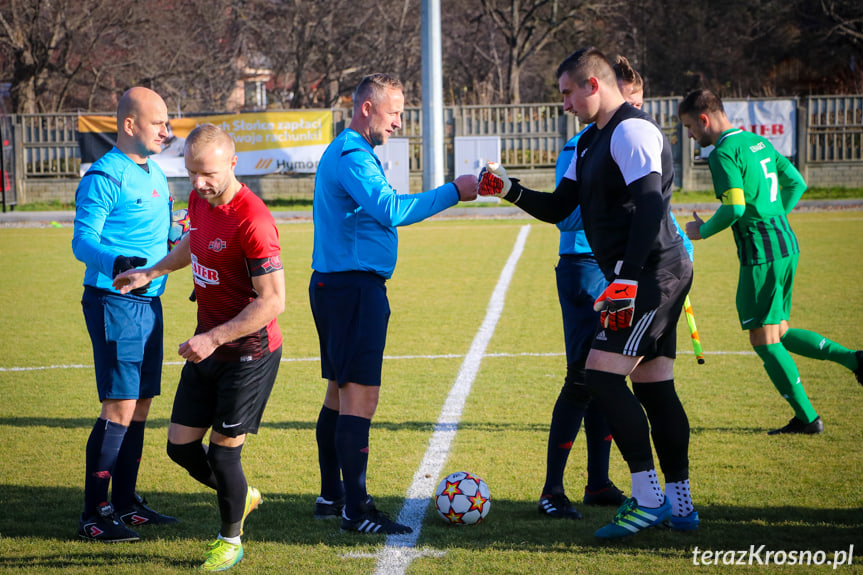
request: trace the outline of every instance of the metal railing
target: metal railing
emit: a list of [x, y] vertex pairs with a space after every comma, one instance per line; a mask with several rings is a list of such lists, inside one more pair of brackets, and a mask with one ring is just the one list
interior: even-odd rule
[[[499, 136], [501, 141], [501, 161], [508, 166], [523, 168], [553, 167], [556, 158], [564, 143], [577, 132], [577, 121], [564, 113], [561, 104], [515, 104], [517, 105], [443, 107], [445, 159], [445, 172], [452, 173], [454, 158], [454, 137], [467, 136]], [[422, 108], [408, 106], [403, 113], [402, 128], [396, 137], [409, 139], [409, 155], [411, 172], [422, 172]], [[334, 130], [338, 132], [350, 123], [350, 110], [337, 108], [334, 112]]]
[[808, 98], [806, 125], [808, 133], [807, 158], [810, 163], [823, 162], [847, 162], [863, 160], [863, 103], [863, 96], [812, 96]]
[[55, 177], [71, 177], [79, 175], [80, 157], [76, 114], [35, 114], [31, 115], [20, 115], [16, 125], [15, 140], [23, 147], [25, 178]]
[[[506, 165], [518, 168], [551, 168], [563, 144], [580, 129], [577, 120], [564, 112], [560, 103], [444, 107], [445, 141], [445, 172], [452, 174], [454, 136], [498, 136], [501, 140], [501, 159]], [[849, 96], [812, 96], [802, 99], [798, 129], [807, 131], [800, 141], [806, 142], [806, 161], [811, 163], [863, 161], [863, 95]], [[20, 154], [20, 166], [24, 179], [78, 177], [80, 162], [77, 128], [77, 113], [57, 114], [14, 115], [15, 132], [14, 139]], [[676, 115], [678, 97], [646, 99], [644, 109], [655, 118], [672, 143], [676, 163], [680, 163], [682, 134]], [[410, 139], [410, 171], [422, 173], [422, 108], [412, 107], [405, 110], [400, 136]], [[349, 124], [350, 110], [335, 109], [333, 126], [336, 134]]]

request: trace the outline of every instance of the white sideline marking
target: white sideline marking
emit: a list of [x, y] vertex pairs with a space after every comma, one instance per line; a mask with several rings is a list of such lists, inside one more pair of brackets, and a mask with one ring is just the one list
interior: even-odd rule
[[[93, 364], [70, 364], [68, 365], [34, 366], [28, 367], [0, 367], [0, 372], [21, 372], [60, 369], [94, 369]], [[497, 353], [484, 354], [482, 358], [529, 357], [551, 357], [564, 356], [565, 352], [529, 352], [513, 353], [501, 352]], [[418, 355], [384, 356], [384, 360], [444, 359], [453, 359], [467, 357], [463, 354], [440, 354], [436, 355]], [[704, 356], [713, 355], [717, 356], [724, 355], [743, 355], [752, 356], [756, 355], [754, 351], [705, 351]], [[320, 357], [306, 357], [304, 358], [282, 358], [281, 362], [285, 363], [300, 362], [318, 362]], [[176, 361], [164, 361], [163, 365], [181, 366], [186, 362]], [[693, 355], [694, 351], [677, 350], [677, 355]]]
[[[447, 554], [445, 550], [438, 550], [428, 547], [424, 547], [421, 549], [403, 549], [402, 552], [412, 555], [413, 558], [428, 557], [440, 558]], [[341, 557], [349, 559], [374, 559], [378, 557], [378, 553], [372, 553], [351, 551], [341, 554]]]
[[461, 366], [454, 383], [446, 399], [429, 442], [429, 446], [408, 490], [404, 504], [396, 520], [413, 528], [413, 533], [387, 536], [385, 547], [379, 551], [375, 574], [384, 575], [404, 574], [417, 553], [414, 547], [419, 536], [425, 511], [449, 452], [465, 403], [489, 342], [493, 334], [504, 307], [505, 296], [530, 230], [530, 225], [525, 225], [521, 229], [512, 252], [503, 269], [488, 304], [486, 315]]

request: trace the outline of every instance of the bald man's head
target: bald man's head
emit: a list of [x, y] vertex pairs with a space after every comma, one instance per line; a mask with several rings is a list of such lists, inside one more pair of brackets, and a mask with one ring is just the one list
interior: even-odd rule
[[162, 98], [154, 91], [144, 87], [133, 87], [122, 96], [118, 105], [117, 114], [117, 147], [138, 163], [143, 163], [147, 157], [160, 152], [162, 140], [167, 137], [167, 108]]

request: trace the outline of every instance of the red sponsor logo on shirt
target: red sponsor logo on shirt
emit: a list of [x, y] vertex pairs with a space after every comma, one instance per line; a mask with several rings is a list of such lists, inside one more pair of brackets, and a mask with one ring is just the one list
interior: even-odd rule
[[219, 252], [227, 248], [227, 244], [223, 239], [217, 238], [209, 243], [208, 248], [215, 252]]
[[154, 189], [152, 193], [152, 197], [160, 197], [160, 196], [156, 189]]

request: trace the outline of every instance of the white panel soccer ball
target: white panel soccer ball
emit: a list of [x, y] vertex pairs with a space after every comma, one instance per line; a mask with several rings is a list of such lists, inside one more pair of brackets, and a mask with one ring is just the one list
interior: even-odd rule
[[168, 239], [169, 251], [173, 249], [188, 233], [190, 229], [190, 222], [187, 209], [179, 209], [172, 212], [171, 225]]
[[434, 497], [436, 510], [443, 520], [451, 524], [470, 525], [478, 523], [484, 519], [488, 513], [491, 505], [489, 488], [482, 479], [468, 472], [455, 472], [444, 478], [437, 487]]

